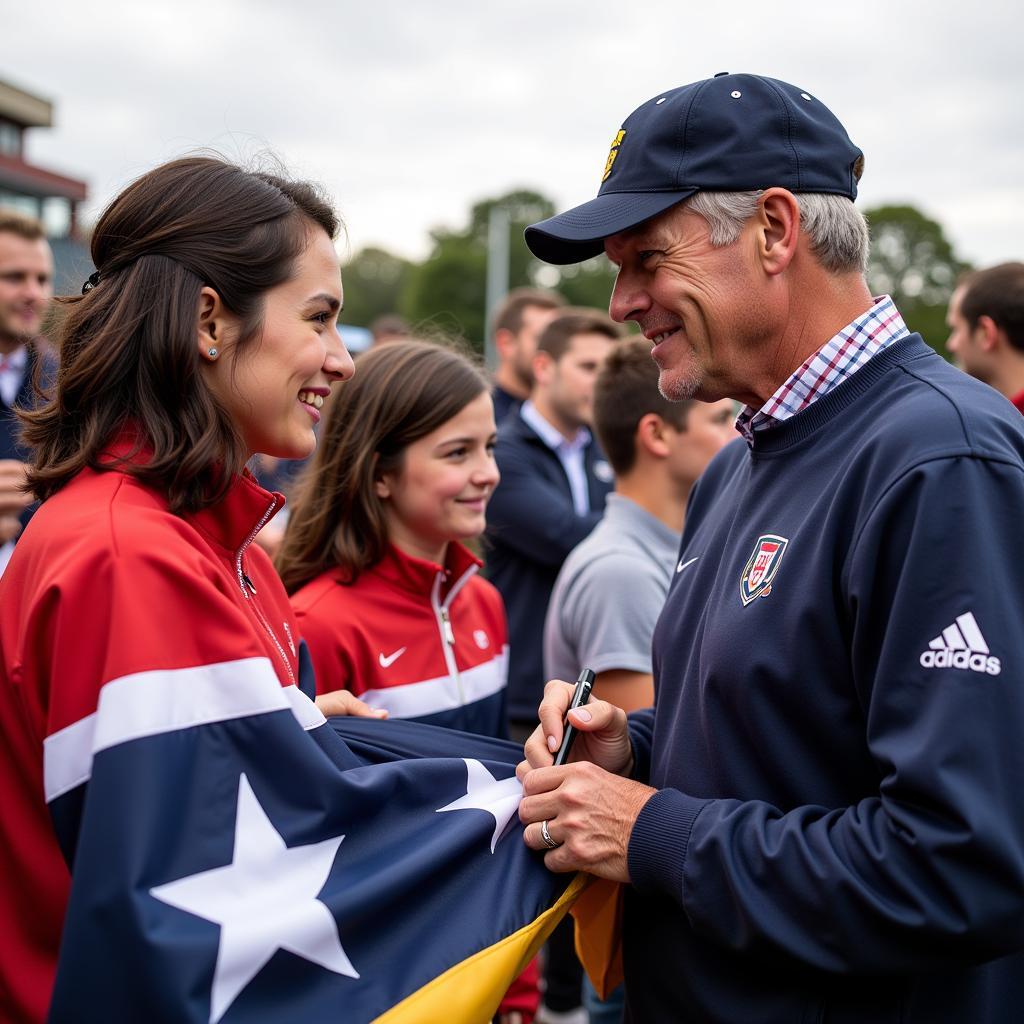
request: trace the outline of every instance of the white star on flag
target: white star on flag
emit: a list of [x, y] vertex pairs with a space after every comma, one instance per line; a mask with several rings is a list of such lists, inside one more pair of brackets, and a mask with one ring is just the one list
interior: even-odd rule
[[211, 993], [210, 1023], [218, 1022], [238, 995], [280, 948], [344, 976], [360, 977], [343, 950], [332, 913], [317, 897], [326, 882], [343, 836], [289, 849], [257, 799], [245, 774], [240, 774], [232, 864], [209, 870], [150, 889], [151, 895], [165, 903], [219, 925], [221, 932]]
[[475, 809], [484, 811], [494, 817], [495, 825], [489, 849], [493, 855], [498, 840], [517, 811], [522, 797], [522, 787], [515, 775], [503, 780], [496, 779], [480, 761], [475, 759], [464, 759], [467, 769], [467, 794], [441, 808], [437, 809], [437, 813], [459, 810]]

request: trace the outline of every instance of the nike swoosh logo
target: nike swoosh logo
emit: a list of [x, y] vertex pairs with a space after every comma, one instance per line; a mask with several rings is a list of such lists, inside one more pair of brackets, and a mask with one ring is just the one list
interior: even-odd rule
[[400, 656], [406, 652], [407, 648], [403, 646], [390, 655], [385, 656], [382, 651], [379, 655], [379, 663], [382, 668], [389, 668]]
[[685, 562], [684, 563], [681, 559], [676, 568], [676, 572], [677, 574], [681, 572], [688, 566], [694, 562], [697, 561], [700, 556], [697, 556]]

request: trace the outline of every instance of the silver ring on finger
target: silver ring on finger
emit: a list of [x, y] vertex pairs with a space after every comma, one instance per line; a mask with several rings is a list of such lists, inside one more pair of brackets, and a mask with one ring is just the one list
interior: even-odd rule
[[549, 832], [547, 820], [543, 820], [541, 824], [541, 833], [542, 839], [546, 847], [550, 849], [555, 849], [562, 845], [562, 844], [554, 840]]

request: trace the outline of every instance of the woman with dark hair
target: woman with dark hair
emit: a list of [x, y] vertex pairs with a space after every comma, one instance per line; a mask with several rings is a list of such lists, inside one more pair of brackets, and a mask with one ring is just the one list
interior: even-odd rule
[[482, 370], [458, 351], [426, 342], [408, 341], [375, 348], [359, 358], [357, 379], [331, 400], [323, 423], [321, 445], [299, 484], [285, 537], [276, 562], [310, 650], [320, 692], [349, 689], [373, 707], [387, 710], [392, 717], [412, 719], [492, 736], [506, 736], [504, 696], [507, 671], [507, 631], [503, 603], [496, 589], [478, 575], [481, 562], [463, 544], [484, 532], [486, 504], [500, 476], [494, 459], [495, 427], [488, 382]]
[[[339, 221], [312, 185], [247, 171], [217, 159], [189, 158], [158, 167], [129, 186], [101, 216], [92, 238], [93, 273], [79, 297], [67, 301], [59, 338], [60, 366], [53, 400], [25, 416], [25, 437], [36, 452], [29, 485], [43, 502], [0, 581], [0, 811], [5, 839], [0, 845], [1, 1015], [5, 1020], [42, 1020], [50, 1003], [63, 927], [74, 928], [75, 870], [103, 851], [81, 848], [82, 818], [96, 812], [97, 786], [122, 785], [135, 796], [116, 811], [142, 820], [163, 789], [145, 790], [146, 773], [100, 782], [90, 776], [101, 751], [165, 733], [169, 744], [183, 743], [190, 727], [241, 720], [246, 714], [290, 707], [301, 720], [319, 717], [297, 688], [302, 660], [295, 615], [266, 555], [251, 542], [284, 499], [259, 487], [244, 466], [255, 453], [302, 459], [315, 448], [314, 428], [333, 384], [350, 379], [354, 368], [335, 325], [343, 294], [334, 241]], [[202, 789], [209, 765], [172, 793], [200, 805], [222, 795]], [[370, 713], [346, 695], [329, 710]], [[218, 759], [238, 740], [225, 731], [215, 740]], [[110, 820], [93, 826], [92, 837], [110, 830]], [[131, 914], [151, 914], [156, 896]], [[168, 857], [180, 847], [163, 838]], [[141, 943], [126, 934], [126, 951]], [[99, 1006], [81, 1013], [104, 1017]]]

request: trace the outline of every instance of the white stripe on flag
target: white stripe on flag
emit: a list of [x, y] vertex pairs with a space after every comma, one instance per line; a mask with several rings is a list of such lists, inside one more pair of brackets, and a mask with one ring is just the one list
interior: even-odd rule
[[324, 724], [326, 719], [315, 703], [295, 685], [288, 685], [282, 689], [299, 724], [307, 731]]
[[93, 756], [101, 750], [138, 738], [181, 730], [194, 726], [292, 708], [293, 703], [285, 694], [268, 657], [254, 657], [227, 662], [172, 670], [155, 670], [128, 675], [108, 682], [101, 689], [96, 712], [44, 739], [44, 793], [48, 802], [89, 780]]

